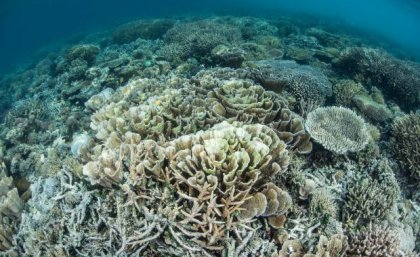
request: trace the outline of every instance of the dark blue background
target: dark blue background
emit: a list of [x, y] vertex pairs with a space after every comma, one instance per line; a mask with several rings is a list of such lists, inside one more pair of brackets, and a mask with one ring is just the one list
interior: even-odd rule
[[244, 13], [253, 14], [256, 9], [280, 12], [284, 10], [339, 17], [353, 25], [380, 33], [386, 38], [398, 44], [417, 58], [420, 58], [420, 13], [417, 1], [380, 0], [287, 0], [260, 0], [256, 1], [244, 0], [225, 1], [189, 0], [158, 1], [122, 0], [118, 1], [100, 0], [0, 0], [0, 73], [26, 60], [30, 60], [40, 48], [68, 38], [73, 35], [91, 32], [117, 25], [136, 18], [177, 15], [184, 13], [191, 13], [198, 14], [213, 11], [226, 14], [233, 13]]

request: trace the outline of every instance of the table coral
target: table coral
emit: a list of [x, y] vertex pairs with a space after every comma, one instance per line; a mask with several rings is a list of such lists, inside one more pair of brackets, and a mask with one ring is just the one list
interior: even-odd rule
[[370, 137], [365, 124], [364, 120], [355, 113], [349, 109], [341, 107], [321, 107], [309, 113], [305, 125], [307, 130], [313, 139], [329, 150], [339, 154], [343, 154], [349, 152], [356, 152], [362, 150], [368, 142]]

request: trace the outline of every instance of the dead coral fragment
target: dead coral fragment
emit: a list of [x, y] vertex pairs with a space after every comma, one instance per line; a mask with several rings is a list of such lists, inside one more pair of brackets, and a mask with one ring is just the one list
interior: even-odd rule
[[370, 138], [369, 133], [366, 127], [364, 120], [349, 109], [341, 107], [321, 107], [309, 113], [305, 125], [312, 138], [327, 149], [338, 154], [344, 154], [348, 152], [356, 152], [362, 150], [368, 142]]

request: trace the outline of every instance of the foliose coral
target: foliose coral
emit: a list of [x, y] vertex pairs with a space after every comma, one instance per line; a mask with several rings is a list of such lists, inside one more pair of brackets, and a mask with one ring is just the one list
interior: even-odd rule
[[320, 237], [316, 246], [314, 250], [306, 252], [299, 240], [288, 240], [284, 242], [281, 249], [278, 253], [274, 253], [271, 257], [326, 257], [343, 256], [347, 249], [347, 237], [339, 234], [336, 234], [328, 238], [324, 236]]
[[369, 141], [370, 137], [366, 127], [365, 121], [355, 113], [349, 109], [341, 107], [320, 107], [309, 113], [304, 126], [314, 140], [329, 150], [339, 154], [344, 154], [348, 152], [356, 152], [362, 150]]
[[[286, 212], [291, 201], [286, 192], [268, 185], [264, 186], [264, 182], [277, 173], [286, 170], [288, 163], [288, 157], [284, 142], [279, 139], [274, 131], [268, 127], [261, 125], [231, 125], [225, 122], [205, 131], [201, 131], [194, 135], [183, 136], [168, 143], [166, 149], [153, 144], [149, 147], [142, 145], [152, 141], [137, 142], [132, 140], [127, 140], [132, 144], [123, 145], [118, 149], [104, 149], [98, 159], [85, 165], [84, 174], [88, 176], [91, 182], [108, 187], [122, 183], [126, 177], [125, 173], [124, 156], [130, 156], [129, 173], [129, 178], [140, 183], [146, 172], [154, 175], [156, 182], [166, 180], [172, 187], [179, 199], [177, 205], [183, 208], [175, 218], [183, 229], [183, 234], [192, 241], [203, 247], [213, 250], [222, 250], [220, 243], [225, 237], [227, 231], [242, 234], [246, 232], [241, 224], [250, 223], [255, 215], [238, 215], [245, 207], [244, 202], [260, 187], [275, 191], [262, 191], [267, 200], [267, 208], [263, 210], [265, 216], [281, 215]], [[149, 149], [147, 155], [136, 155], [145, 151], [140, 148]], [[166, 161], [169, 166], [164, 168]], [[194, 232], [189, 230], [192, 225]]]
[[92, 64], [95, 60], [96, 56], [99, 52], [100, 50], [97, 46], [88, 44], [84, 44], [80, 45], [77, 45], [70, 48], [67, 52], [66, 57], [68, 61], [68, 62], [72, 62], [78, 59], [85, 61], [90, 64]]

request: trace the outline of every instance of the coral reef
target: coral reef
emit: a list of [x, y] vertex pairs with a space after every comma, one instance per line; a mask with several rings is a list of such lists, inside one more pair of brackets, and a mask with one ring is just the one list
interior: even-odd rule
[[420, 249], [419, 164], [418, 64], [407, 61], [410, 57], [398, 52], [401, 61], [382, 50], [371, 50], [386, 43], [360, 37], [352, 31], [312, 18], [218, 16], [188, 17], [134, 21], [106, 31], [72, 39], [56, 51], [42, 56], [32, 65], [0, 78], [0, 256], [115, 256], [256, 257], [416, 256]]

